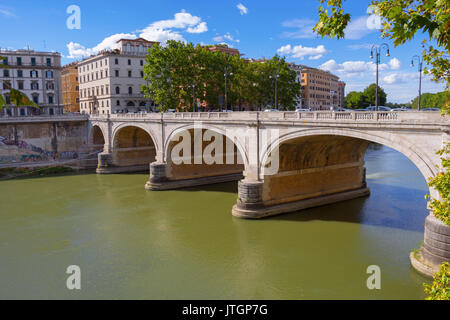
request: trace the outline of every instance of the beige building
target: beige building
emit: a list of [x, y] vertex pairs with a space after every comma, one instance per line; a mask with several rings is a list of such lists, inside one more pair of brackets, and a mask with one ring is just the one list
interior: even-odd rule
[[79, 92], [78, 71], [78, 62], [73, 62], [73, 63], [63, 66], [61, 74], [62, 88], [62, 99], [64, 110], [67, 112], [79, 112], [80, 110]]
[[155, 105], [150, 100], [145, 98], [141, 91], [141, 85], [144, 84], [143, 73], [147, 51], [156, 43], [140, 38], [134, 40], [124, 39], [118, 40], [119, 49], [101, 52], [78, 63], [78, 74], [80, 90], [80, 109], [81, 113], [94, 114], [102, 114], [123, 113], [144, 111], [148, 111]]
[[297, 81], [302, 83], [302, 97], [297, 106], [297, 108], [308, 108], [312, 110], [328, 110], [333, 107], [335, 108], [340, 106], [339, 99], [338, 84], [339, 78], [329, 72], [303, 65], [298, 65], [290, 62], [290, 66], [297, 74]]
[[[6, 68], [0, 69], [0, 93], [6, 102], [7, 106], [1, 114], [8, 116], [22, 116], [42, 114], [53, 115], [63, 113], [62, 107], [61, 80], [61, 57], [60, 53], [52, 52], [40, 52], [32, 50], [0, 50], [0, 55], [4, 58], [0, 61]], [[11, 104], [10, 89], [16, 89], [26, 94], [30, 100], [37, 104], [39, 108], [34, 108], [30, 106], [26, 106], [16, 107]]]

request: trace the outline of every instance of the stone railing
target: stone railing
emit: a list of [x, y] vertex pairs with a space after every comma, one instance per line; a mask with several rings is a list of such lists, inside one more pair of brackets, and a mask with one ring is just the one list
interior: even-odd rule
[[89, 118], [92, 120], [104, 120], [109, 119], [113, 121], [146, 120], [187, 120], [200, 121], [204, 120], [237, 121], [279, 121], [326, 122], [435, 122], [448, 124], [450, 117], [442, 117], [440, 112], [421, 112], [413, 111], [391, 112], [373, 112], [369, 111], [365, 112], [346, 111], [342, 112], [326, 111], [302, 112], [286, 111], [284, 112], [203, 112], [151, 113], [122, 114], [102, 115], [94, 115]]
[[0, 123], [19, 122], [44, 122], [49, 121], [53, 122], [58, 121], [85, 121], [89, 120], [89, 115], [85, 114], [63, 114], [59, 115], [38, 115], [16, 116], [8, 116], [6, 115], [0, 116]]

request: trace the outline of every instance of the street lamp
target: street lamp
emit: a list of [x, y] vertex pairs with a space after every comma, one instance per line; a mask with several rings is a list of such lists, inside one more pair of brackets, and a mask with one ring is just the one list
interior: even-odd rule
[[421, 79], [423, 62], [423, 58], [417, 55], [414, 55], [412, 58], [411, 63], [411, 67], [415, 66], [414, 65], [414, 59], [417, 59], [418, 61], [419, 80], [419, 87], [418, 106], [418, 111], [420, 111], [421, 105]]
[[232, 67], [231, 66], [227, 66], [224, 68], [225, 86], [225, 94], [224, 98], [225, 106], [225, 110], [228, 110], [227, 91], [227, 82], [228, 76], [232, 76], [233, 75], [232, 71]]
[[370, 59], [373, 59], [374, 57], [373, 53], [375, 49], [376, 57], [376, 102], [376, 110], [378, 113], [378, 77], [379, 73], [378, 68], [380, 61], [380, 56], [381, 50], [383, 47], [386, 48], [387, 53], [386, 54], [387, 57], [391, 56], [390, 55], [389, 50], [389, 46], [385, 43], [384, 43], [380, 45], [373, 45], [371, 49], [371, 52]]
[[279, 77], [279, 72], [280, 68], [279, 65], [275, 71], [274, 71], [273, 75], [269, 76], [270, 79], [274, 78], [275, 80], [275, 109], [279, 110], [278, 109], [277, 92], [277, 81]]

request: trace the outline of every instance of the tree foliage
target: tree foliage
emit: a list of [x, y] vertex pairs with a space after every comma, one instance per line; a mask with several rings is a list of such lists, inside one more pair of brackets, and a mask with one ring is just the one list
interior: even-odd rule
[[167, 42], [166, 46], [156, 45], [152, 48], [146, 58], [147, 63], [144, 69], [144, 79], [148, 83], [141, 88], [146, 97], [150, 98], [158, 104], [161, 111], [169, 109], [177, 109], [181, 111], [194, 111], [197, 101], [207, 105], [210, 110], [218, 109], [224, 106], [225, 80], [225, 74], [227, 74], [227, 101], [229, 106], [238, 106], [249, 105], [261, 108], [274, 103], [275, 88], [274, 83], [275, 70], [279, 71], [277, 80], [278, 104], [281, 108], [289, 109], [294, 107], [300, 95], [300, 84], [296, 82], [296, 72], [291, 70], [285, 60], [277, 56], [263, 62], [249, 62], [236, 55], [232, 56], [220, 51], [212, 52], [205, 47], [198, 45], [194, 47], [191, 43], [172, 41]]
[[433, 275], [433, 282], [430, 284], [424, 284], [425, 291], [428, 296], [425, 300], [450, 300], [450, 268], [448, 262], [444, 262], [441, 266], [440, 271]]
[[[367, 107], [371, 105], [374, 106], [375, 104], [375, 98], [376, 94], [375, 90], [376, 88], [376, 84], [370, 84], [363, 92], [359, 92], [353, 91], [348, 93], [345, 98], [345, 103], [347, 107], [352, 108], [362, 108]], [[387, 95], [383, 89], [378, 85], [378, 105], [386, 105]]]
[[[419, 31], [428, 36], [422, 43], [423, 50], [422, 54], [425, 62], [431, 66], [431, 69], [425, 68], [425, 73], [430, 73], [434, 81], [446, 83], [447, 89], [450, 85], [450, 63], [449, 59], [450, 49], [449, 39], [450, 33], [449, 20], [450, 22], [450, 2], [447, 0], [373, 0], [369, 8], [382, 19], [382, 24], [381, 37], [393, 40], [395, 46], [401, 45], [413, 39]], [[351, 19], [350, 14], [343, 12], [343, 0], [319, 0], [321, 4], [319, 8], [319, 20], [315, 26], [314, 31], [323, 37], [330, 37], [343, 38], [345, 35], [345, 29], [348, 25]]]
[[[444, 92], [434, 93], [436, 94], [430, 93], [425, 93], [421, 95], [421, 107], [424, 108], [438, 108], [442, 109], [449, 100], [450, 102], [450, 92], [448, 91], [442, 91]], [[418, 109], [418, 97], [416, 97], [412, 102], [412, 108], [416, 109], [417, 107]]]

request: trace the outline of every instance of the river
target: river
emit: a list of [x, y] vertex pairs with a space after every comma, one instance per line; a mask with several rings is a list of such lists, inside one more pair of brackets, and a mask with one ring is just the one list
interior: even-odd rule
[[[143, 190], [148, 174], [97, 175], [84, 174], [0, 181], [0, 299], [310, 299], [424, 299], [423, 278], [412, 269], [409, 262], [409, 252], [423, 241], [423, 226], [427, 211], [424, 196], [427, 191], [426, 182], [418, 170], [406, 157], [389, 148], [372, 146], [366, 153], [367, 180], [371, 196], [262, 220], [244, 220], [231, 217], [231, 209], [237, 198], [237, 183], [227, 183], [174, 191], [152, 192]], [[75, 264], [81, 268], [81, 290], [67, 290], [66, 285], [66, 268]], [[371, 265], [379, 265], [381, 272], [381, 290], [368, 290], [366, 268]]]

